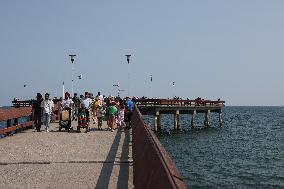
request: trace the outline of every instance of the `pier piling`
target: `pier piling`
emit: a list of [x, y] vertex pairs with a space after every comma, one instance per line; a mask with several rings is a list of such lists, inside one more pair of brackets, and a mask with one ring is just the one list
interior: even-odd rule
[[222, 127], [222, 114], [223, 113], [219, 112], [218, 117], [219, 123], [219, 127]]
[[154, 130], [156, 133], [158, 129], [161, 129], [160, 122], [160, 116], [159, 111], [156, 111], [154, 117]]
[[194, 128], [196, 127], [195, 123], [196, 111], [197, 110], [194, 110], [192, 116], [191, 123], [191, 127]]
[[210, 127], [210, 110], [207, 110], [207, 112], [205, 114], [204, 126], [206, 127]]
[[174, 116], [174, 127], [175, 131], [176, 129], [180, 129], [179, 118], [179, 110], [176, 110]]

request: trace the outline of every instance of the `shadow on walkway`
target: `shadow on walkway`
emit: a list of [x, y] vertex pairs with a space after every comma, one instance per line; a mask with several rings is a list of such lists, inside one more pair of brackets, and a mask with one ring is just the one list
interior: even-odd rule
[[117, 131], [116, 135], [105, 162], [112, 162], [110, 163], [104, 163], [97, 183], [96, 188], [109, 188], [109, 183], [111, 178], [111, 174], [113, 170], [115, 162], [117, 164], [115, 165], [120, 165], [119, 172], [118, 180], [116, 188], [128, 188], [129, 172], [129, 164], [128, 160], [129, 152], [129, 146], [128, 144], [130, 140], [130, 135], [129, 131], [125, 132], [125, 138], [123, 142], [122, 151], [120, 159], [120, 163], [116, 162], [115, 161], [116, 156], [118, 151], [119, 144], [121, 137], [122, 132], [121, 131]]
[[[123, 165], [125, 166], [120, 166], [119, 175], [118, 177], [117, 188], [128, 188], [129, 172], [129, 166]], [[125, 130], [125, 138], [123, 143], [121, 156], [120, 161], [125, 161], [129, 159], [129, 148], [130, 136], [130, 132], [129, 130]]]

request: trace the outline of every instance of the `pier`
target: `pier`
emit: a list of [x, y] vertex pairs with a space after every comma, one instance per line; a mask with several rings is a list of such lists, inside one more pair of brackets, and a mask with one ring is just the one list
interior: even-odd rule
[[195, 119], [198, 113], [204, 114], [204, 127], [210, 127], [211, 123], [210, 124], [210, 119], [211, 113], [216, 113], [218, 120], [218, 126], [221, 127], [222, 125], [222, 110], [225, 106], [225, 101], [217, 100], [219, 101], [203, 100], [183, 100], [161, 99], [140, 99], [135, 101], [136, 104], [140, 111], [144, 115], [152, 115], [154, 118], [153, 124], [155, 132], [162, 128], [161, 121], [161, 114], [174, 114], [174, 122], [173, 129], [180, 129], [179, 118], [179, 114], [188, 114], [191, 124], [191, 128], [196, 128], [196, 124]]
[[[91, 131], [87, 133], [67, 132], [59, 132], [58, 126], [58, 122], [52, 122], [50, 132], [45, 132], [42, 126], [42, 132], [36, 132], [33, 128], [32, 116], [30, 107], [22, 107], [5, 109], [1, 109], [0, 114], [0, 121], [7, 124], [0, 128], [0, 134], [5, 137], [0, 139], [0, 188], [139, 188], [163, 188], [182, 189], [186, 187], [182, 177], [178, 171], [170, 157], [155, 135], [144, 122], [141, 114], [136, 106], [132, 115], [131, 121], [132, 130], [122, 130], [116, 129], [113, 133], [108, 130], [105, 121], [103, 124], [103, 131], [96, 130], [97, 126], [93, 124], [91, 126]], [[73, 127], [76, 127], [77, 122], [72, 122]]]

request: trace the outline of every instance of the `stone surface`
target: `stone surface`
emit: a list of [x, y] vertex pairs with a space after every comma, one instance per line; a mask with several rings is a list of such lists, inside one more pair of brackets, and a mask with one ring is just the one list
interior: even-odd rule
[[[131, 149], [131, 131], [117, 129], [113, 132], [108, 131], [105, 122], [103, 125], [103, 131], [97, 130], [97, 126], [92, 124], [90, 132], [86, 133], [81, 129], [82, 133], [72, 132], [58, 132], [58, 123], [53, 123], [49, 132], [45, 132], [42, 126], [42, 132], [36, 132], [33, 130], [26, 130], [13, 136], [6, 137], [0, 140], [0, 188], [133, 188], [132, 150]], [[71, 123], [76, 131], [76, 122]]]

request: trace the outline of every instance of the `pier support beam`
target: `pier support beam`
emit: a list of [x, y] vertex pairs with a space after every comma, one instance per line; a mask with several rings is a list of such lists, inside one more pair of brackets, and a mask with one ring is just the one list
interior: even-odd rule
[[195, 128], [196, 127], [195, 123], [196, 111], [197, 110], [194, 110], [192, 115], [191, 124], [191, 128]]
[[175, 114], [174, 115], [174, 129], [180, 129], [179, 118], [179, 110], [176, 110]]
[[205, 114], [204, 126], [206, 127], [210, 127], [210, 110], [207, 110], [207, 112]]
[[219, 125], [219, 127], [222, 127], [222, 112], [220, 111], [218, 115]]
[[156, 133], [158, 129], [161, 129], [160, 122], [160, 116], [159, 111], [156, 111], [154, 115], [154, 130]]

